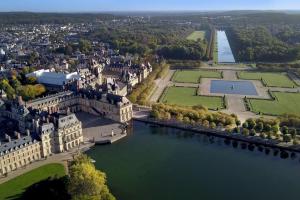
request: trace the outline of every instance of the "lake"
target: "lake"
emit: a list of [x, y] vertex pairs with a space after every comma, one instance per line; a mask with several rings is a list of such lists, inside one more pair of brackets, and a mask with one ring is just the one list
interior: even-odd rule
[[210, 92], [213, 93], [231, 94], [246, 95], [258, 95], [257, 91], [254, 85], [251, 81], [234, 81], [216, 80], [212, 80], [211, 83], [211, 87]]
[[96, 161], [96, 167], [101, 170], [107, 173], [109, 186], [113, 194], [120, 200], [229, 200], [254, 200], [266, 199], [279, 200], [300, 200], [299, 186], [300, 174], [299, 170], [300, 166], [298, 159], [294, 160], [289, 159], [285, 160], [256, 151], [252, 152], [248, 150], [236, 149], [231, 146], [225, 145], [223, 139], [215, 139], [214, 144], [208, 140], [207, 136], [169, 128], [159, 127], [155, 127], [138, 122], [134, 122], [132, 131], [127, 138], [112, 145], [97, 146], [86, 153]]
[[230, 45], [225, 31], [217, 31], [217, 35], [218, 57], [218, 63], [235, 63], [235, 61]]

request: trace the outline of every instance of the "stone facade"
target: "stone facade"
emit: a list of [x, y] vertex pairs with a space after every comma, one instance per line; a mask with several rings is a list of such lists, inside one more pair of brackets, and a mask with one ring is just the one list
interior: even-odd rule
[[[133, 115], [131, 102], [125, 97], [108, 93], [103, 93], [92, 90], [81, 90], [77, 91], [66, 91], [24, 103], [21, 98], [11, 102], [4, 102], [0, 99], [0, 123], [4, 120], [12, 121], [17, 125], [12, 127], [13, 130], [0, 129], [0, 175], [4, 175], [12, 171], [25, 166], [35, 161], [49, 157], [53, 154], [65, 152], [75, 148], [78, 148], [83, 141], [82, 129], [82, 125], [74, 113], [81, 111], [104, 117], [122, 123], [130, 121]], [[6, 134], [7, 130], [11, 134]]]
[[34, 109], [42, 111], [46, 111], [50, 113], [54, 113], [60, 110], [64, 110], [69, 108], [73, 112], [77, 112], [82, 111], [90, 113], [96, 115], [105, 117], [113, 120], [119, 122], [123, 123], [127, 122], [131, 120], [133, 115], [131, 102], [125, 97], [107, 93], [109, 94], [93, 91], [95, 90], [80, 90], [79, 92], [67, 91], [59, 93], [35, 100], [27, 103], [26, 106], [29, 109]]

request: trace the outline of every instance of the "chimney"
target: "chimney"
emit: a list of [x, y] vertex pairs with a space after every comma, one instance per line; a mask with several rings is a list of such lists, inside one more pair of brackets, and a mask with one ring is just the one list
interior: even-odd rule
[[16, 131], [14, 131], [15, 137], [18, 139], [22, 138], [21, 137], [20, 133]]
[[5, 139], [9, 141], [7, 142], [11, 142], [11, 137], [9, 135], [5, 134]]
[[30, 130], [28, 129], [26, 129], [26, 135], [29, 136], [30, 136]]

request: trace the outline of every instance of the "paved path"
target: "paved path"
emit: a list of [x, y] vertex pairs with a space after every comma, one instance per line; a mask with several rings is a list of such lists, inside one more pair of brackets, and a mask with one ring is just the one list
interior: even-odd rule
[[237, 80], [236, 71], [228, 70], [223, 70], [223, 79], [226, 80]]
[[156, 88], [152, 95], [151, 96], [149, 101], [152, 102], [157, 102], [162, 94], [165, 88], [170, 84], [171, 84], [171, 79], [173, 75], [175, 72], [175, 70], [169, 70], [168, 74], [163, 78], [161, 79], [159, 79], [155, 81], [156, 87]]

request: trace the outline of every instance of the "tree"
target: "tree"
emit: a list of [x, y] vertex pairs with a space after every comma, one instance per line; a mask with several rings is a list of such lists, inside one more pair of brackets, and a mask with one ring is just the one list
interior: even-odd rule
[[236, 125], [238, 128], [241, 124], [241, 121], [240, 120], [236, 120]]
[[113, 196], [109, 191], [108, 187], [106, 185], [106, 176], [103, 172], [96, 170], [94, 165], [91, 162], [89, 158], [85, 155], [79, 155], [74, 161], [71, 165], [69, 169], [69, 176], [68, 193], [72, 196], [72, 200], [94, 200], [98, 199], [103, 200], [116, 200]]
[[247, 120], [248, 124], [248, 128], [250, 129], [253, 129], [256, 125], [256, 123], [254, 119], [249, 119]]
[[264, 127], [264, 130], [267, 132], [271, 131], [272, 127], [270, 124], [266, 124]]
[[285, 135], [289, 133], [289, 130], [287, 126], [283, 126], [281, 129], [281, 132]]
[[244, 136], [249, 136], [249, 130], [245, 128], [243, 128], [242, 133]]
[[26, 80], [27, 84], [32, 84], [30, 85], [35, 84], [37, 83], [37, 78], [35, 77], [28, 77]]
[[243, 128], [247, 129], [248, 127], [248, 122], [244, 122], [242, 125]]
[[256, 131], [253, 129], [250, 130], [250, 135], [253, 136], [255, 136], [256, 135]]
[[287, 143], [290, 142], [291, 142], [292, 138], [293, 137], [289, 134], [285, 134], [284, 136], [283, 134], [283, 141]]
[[278, 133], [280, 128], [279, 129], [279, 125], [275, 125], [271, 127], [273, 128], [271, 129], [276, 135]]
[[210, 128], [215, 129], [216, 127], [216, 123], [215, 122], [211, 122], [210, 124]]
[[187, 124], [190, 123], [190, 119], [188, 117], [184, 117], [183, 120], [183, 122]]
[[257, 130], [255, 131], [262, 132], [264, 128], [264, 126], [263, 122], [259, 122], [258, 124], [257, 122], [255, 129]]
[[295, 138], [297, 134], [297, 130], [295, 128], [291, 128], [290, 130], [289, 128], [289, 134], [291, 134], [292, 138]]
[[0, 89], [2, 89], [6, 92], [8, 99], [14, 99], [16, 94], [15, 90], [13, 88], [10, 84], [8, 80], [7, 79], [3, 79], [0, 83]]
[[86, 53], [90, 52], [90, 51], [92, 48], [91, 42], [87, 40], [81, 39], [79, 42], [79, 48], [82, 53]]

